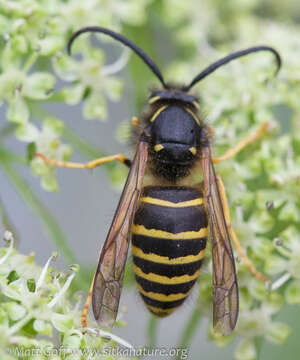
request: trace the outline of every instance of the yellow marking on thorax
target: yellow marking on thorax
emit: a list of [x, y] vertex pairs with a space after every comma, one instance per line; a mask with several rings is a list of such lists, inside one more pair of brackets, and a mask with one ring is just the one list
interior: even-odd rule
[[191, 292], [192, 288], [187, 292], [185, 293], [180, 293], [165, 295], [167, 294], [158, 293], [149, 291], [149, 292], [146, 291], [138, 284], [137, 283], [137, 287], [140, 293], [152, 299], [165, 302], [169, 302], [183, 299], [184, 298]]
[[134, 265], [133, 267], [134, 273], [142, 278], [143, 278], [150, 281], [159, 283], [164, 284], [179, 284], [189, 282], [195, 279], [199, 276], [200, 271], [200, 267], [198, 270], [197, 269], [193, 275], [184, 275], [171, 277], [171, 278], [166, 276], [154, 274], [155, 273], [149, 273], [147, 274], [142, 271], [138, 266]]
[[132, 233], [134, 234], [147, 236], [151, 237], [164, 239], [179, 240], [194, 239], [206, 237], [208, 234], [208, 228], [202, 228], [198, 231], [189, 231], [177, 233], [172, 233], [161, 230], [153, 229], [148, 229], [146, 228], [142, 225], [138, 225], [134, 224], [132, 228]]
[[201, 123], [200, 119], [199, 119], [193, 111], [187, 107], [185, 107], [185, 109], [191, 116], [192, 114], [192, 116], [198, 125], [202, 124]]
[[155, 96], [151, 98], [150, 98], [148, 102], [150, 104], [152, 104], [160, 99], [160, 96]]
[[196, 155], [197, 151], [198, 150], [194, 147], [190, 147], [189, 150], [193, 155]]
[[157, 152], [158, 152], [163, 149], [164, 149], [164, 146], [162, 144], [158, 144], [154, 146], [154, 150]]
[[198, 102], [197, 101], [193, 101], [194, 106], [198, 109], [200, 108], [200, 106]]
[[176, 203], [165, 200], [149, 197], [142, 197], [141, 200], [141, 202], [152, 204], [160, 206], [176, 208], [190, 207], [193, 206], [202, 205], [203, 203], [203, 198], [199, 198], [191, 200], [180, 202]]
[[137, 257], [140, 258], [157, 263], [167, 264], [172, 265], [177, 265], [191, 263], [203, 259], [205, 255], [205, 249], [201, 250], [197, 255], [189, 255], [170, 259], [168, 256], [161, 256], [153, 253], [149, 253], [149, 254], [145, 253], [139, 248], [135, 246], [132, 246], [132, 254]]
[[165, 106], [162, 106], [156, 111], [152, 117], [151, 116], [150, 122], [154, 122], [155, 120], [162, 111], [166, 108], [167, 108], [168, 105], [163, 105]]

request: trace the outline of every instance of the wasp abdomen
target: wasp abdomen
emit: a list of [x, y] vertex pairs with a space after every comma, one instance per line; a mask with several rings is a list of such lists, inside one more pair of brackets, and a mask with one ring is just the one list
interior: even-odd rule
[[140, 205], [135, 215], [134, 223], [132, 231], [132, 249], [135, 275], [139, 291], [144, 301], [151, 312], [158, 316], [166, 316], [175, 310], [188, 296], [199, 274], [206, 247], [207, 229], [207, 218], [204, 207], [202, 193], [197, 189], [189, 187], [172, 187], [148, 186], [143, 189]]

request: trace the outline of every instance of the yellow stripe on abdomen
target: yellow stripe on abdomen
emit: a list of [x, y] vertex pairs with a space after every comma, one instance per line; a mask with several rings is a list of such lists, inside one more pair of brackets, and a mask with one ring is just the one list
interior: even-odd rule
[[168, 302], [180, 300], [188, 296], [189, 293], [191, 292], [192, 288], [187, 292], [185, 293], [171, 294], [167, 295], [160, 293], [153, 292], [149, 291], [149, 292], [144, 290], [138, 283], [137, 286], [140, 293], [146, 296], [151, 299], [156, 300], [163, 302]]
[[179, 240], [192, 239], [202, 238], [207, 237], [208, 233], [208, 228], [202, 228], [198, 231], [188, 231], [177, 233], [172, 233], [161, 230], [155, 229], [148, 229], [146, 228], [142, 225], [138, 225], [134, 224], [132, 228], [132, 232], [133, 234], [146, 236], [163, 239]]
[[148, 309], [154, 314], [158, 316], [166, 316], [168, 315], [177, 309], [181, 305], [172, 308], [166, 309], [161, 308], [159, 307], [148, 305], [147, 304]]
[[206, 249], [201, 250], [197, 255], [190, 255], [179, 257], [174, 258], [170, 258], [167, 256], [162, 256], [152, 253], [145, 253], [139, 248], [135, 246], [132, 246], [132, 254], [137, 257], [150, 261], [157, 263], [160, 263], [174, 265], [185, 264], [197, 261], [203, 259], [205, 255], [205, 251]]
[[185, 275], [170, 277], [165, 276], [161, 275], [158, 275], [154, 273], [148, 272], [150, 273], [144, 273], [140, 268], [135, 265], [133, 265], [133, 269], [135, 274], [147, 280], [160, 283], [163, 284], [178, 284], [188, 282], [193, 280], [197, 278], [200, 272], [200, 267], [194, 274], [190, 275]]
[[203, 203], [203, 198], [199, 198], [191, 200], [181, 202], [177, 202], [177, 203], [165, 200], [155, 198], [147, 196], [148, 197], [143, 197], [141, 198], [141, 202], [160, 206], [176, 208], [190, 207], [193, 206], [202, 205]]

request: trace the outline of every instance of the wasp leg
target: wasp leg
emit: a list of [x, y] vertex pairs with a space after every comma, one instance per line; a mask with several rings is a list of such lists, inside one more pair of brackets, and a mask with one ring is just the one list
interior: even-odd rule
[[135, 116], [133, 118], [132, 116], [131, 123], [133, 127], [138, 127], [139, 125], [139, 118]]
[[222, 202], [225, 219], [228, 230], [231, 238], [234, 243], [238, 253], [240, 257], [244, 262], [249, 271], [257, 278], [262, 281], [266, 282], [270, 280], [270, 279], [265, 276], [257, 270], [251, 261], [247, 256], [242, 248], [240, 243], [234, 230], [231, 225], [229, 208], [227, 200], [224, 186], [220, 176], [217, 176], [218, 188], [219, 188], [220, 196]]
[[247, 137], [239, 142], [235, 147], [226, 151], [223, 155], [219, 157], [213, 158], [213, 163], [218, 163], [233, 157], [242, 150], [248, 145], [254, 142], [263, 136], [270, 128], [270, 124], [268, 123], [264, 123], [252, 134]]
[[104, 157], [96, 159], [84, 164], [80, 163], [67, 162], [59, 161], [49, 158], [44, 155], [40, 153], [36, 153], [35, 156], [43, 159], [45, 163], [46, 163], [52, 166], [59, 167], [71, 168], [82, 169], [92, 169], [105, 163], [111, 162], [116, 160], [119, 161], [129, 167], [131, 166], [131, 160], [125, 157], [124, 155], [120, 154]]
[[82, 328], [86, 328], [87, 326], [87, 317], [89, 310], [92, 298], [92, 294], [94, 281], [94, 278], [93, 278], [88, 294], [83, 310], [81, 316], [81, 324]]

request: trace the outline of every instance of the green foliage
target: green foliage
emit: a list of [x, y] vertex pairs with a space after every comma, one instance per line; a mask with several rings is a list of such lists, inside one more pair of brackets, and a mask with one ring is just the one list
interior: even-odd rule
[[[267, 121], [270, 125], [269, 133], [260, 141], [244, 150], [236, 158], [217, 165], [216, 170], [223, 178], [230, 204], [232, 222], [244, 249], [257, 268], [271, 278], [270, 284], [266, 286], [252, 276], [240, 260], [237, 265], [240, 290], [240, 316], [236, 331], [229, 338], [219, 338], [208, 328], [209, 336], [220, 346], [225, 346], [234, 339], [239, 338], [235, 358], [239, 360], [258, 359], [263, 340], [282, 345], [290, 333], [290, 328], [276, 320], [276, 316], [286, 304], [300, 305], [300, 119], [299, 115], [300, 73], [299, 57], [300, 51], [300, 28], [296, 14], [300, 9], [296, 1], [279, 2], [263, 1], [192, 1], [168, 0], [162, 1], [136, 0], [111, 2], [102, 0], [66, 1], [2, 0], [0, 4], [0, 30], [3, 35], [0, 41], [0, 99], [6, 106], [7, 121], [14, 126], [4, 127], [0, 136], [8, 136], [13, 130], [18, 139], [29, 144], [28, 156], [33, 174], [40, 177], [43, 189], [58, 190], [55, 171], [38, 158], [31, 158], [34, 150], [58, 160], [71, 158], [72, 145], [91, 158], [103, 154], [72, 133], [62, 121], [43, 111], [43, 103], [53, 101], [63, 102], [65, 106], [83, 103], [83, 118], [105, 120], [107, 116], [107, 101], [118, 101], [122, 95], [123, 81], [115, 73], [127, 65], [128, 55], [126, 50], [113, 66], [107, 64], [104, 52], [97, 47], [92, 47], [88, 37], [80, 38], [74, 47], [74, 53], [81, 55], [81, 60], [66, 56], [65, 46], [71, 33], [84, 25], [103, 25], [125, 33], [151, 54], [159, 64], [165, 64], [165, 78], [178, 82], [187, 82], [209, 63], [232, 51], [261, 43], [273, 46], [283, 55], [283, 66], [277, 78], [273, 78], [275, 67], [272, 55], [262, 53], [243, 58], [223, 68], [195, 87], [194, 92], [201, 99], [203, 118], [215, 128], [214, 152], [219, 155]], [[211, 316], [211, 274], [202, 274], [199, 289], [199, 298], [194, 315], [184, 327], [181, 344], [188, 345], [201, 318]], [[36, 209], [42, 208], [28, 192], [19, 177], [11, 168], [12, 163], [26, 163], [25, 158], [9, 151], [0, 143], [0, 160], [6, 173], [25, 200]], [[130, 74], [135, 88], [134, 101], [139, 107], [145, 91], [149, 85], [150, 73], [132, 57], [129, 62]], [[54, 221], [44, 210], [40, 215], [54, 237], [59, 232]], [[105, 166], [111, 179], [117, 182], [123, 179], [119, 166]], [[6, 277], [7, 282], [15, 283], [18, 270], [12, 269]], [[29, 332], [49, 328], [41, 323], [28, 326]], [[61, 241], [70, 262], [73, 257], [65, 241]], [[65, 82], [62, 88], [55, 90], [55, 84], [58, 78]], [[23, 309], [18, 307], [13, 311], [21, 317]], [[27, 292], [34, 288], [32, 279]], [[153, 339], [155, 326], [150, 327]], [[33, 122], [34, 117], [40, 120], [38, 124]], [[27, 280], [36, 278], [31, 274]], [[9, 320], [3, 315], [4, 322]]]

